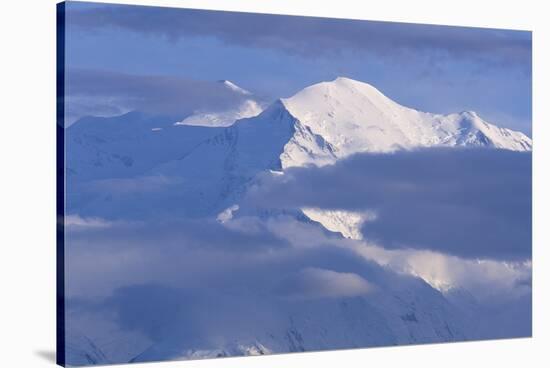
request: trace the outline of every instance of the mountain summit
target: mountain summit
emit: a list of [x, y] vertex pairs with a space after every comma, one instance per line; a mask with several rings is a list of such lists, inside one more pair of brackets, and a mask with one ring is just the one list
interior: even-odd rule
[[467, 112], [445, 115], [427, 113], [403, 106], [393, 101], [371, 85], [348, 78], [339, 77], [332, 81], [315, 84], [306, 88], [289, 98], [281, 100], [283, 107], [297, 120], [296, 133], [285, 148], [285, 152], [282, 158], [284, 167], [329, 163], [337, 159], [361, 152], [387, 152], [418, 147], [439, 146], [482, 146], [519, 151], [531, 150], [532, 140], [522, 133], [499, 127], [486, 122], [473, 112]]

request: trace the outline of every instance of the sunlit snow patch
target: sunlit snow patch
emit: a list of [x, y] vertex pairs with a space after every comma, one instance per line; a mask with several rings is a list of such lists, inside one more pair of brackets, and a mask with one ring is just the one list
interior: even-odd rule
[[237, 120], [245, 118], [253, 117], [262, 112], [262, 108], [255, 100], [245, 100], [238, 108], [215, 112], [210, 112], [198, 111], [181, 121], [174, 124], [175, 126], [182, 125], [216, 127], [225, 127], [233, 125]]
[[372, 212], [356, 212], [344, 210], [329, 210], [317, 208], [302, 208], [302, 212], [310, 219], [323, 225], [327, 230], [341, 233], [346, 238], [358, 240], [362, 240], [363, 236], [361, 230], [362, 225], [367, 221], [376, 219], [376, 215]]

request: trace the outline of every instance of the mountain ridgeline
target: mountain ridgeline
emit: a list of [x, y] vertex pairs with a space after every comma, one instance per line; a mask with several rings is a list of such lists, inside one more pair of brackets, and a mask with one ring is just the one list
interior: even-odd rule
[[[426, 147], [482, 147], [522, 151], [531, 151], [533, 142], [525, 134], [488, 123], [471, 111], [445, 115], [422, 112], [402, 106], [391, 100], [371, 85], [346, 78], [338, 78], [333, 81], [319, 83], [306, 88], [289, 98], [277, 100], [255, 116], [231, 121], [230, 113], [224, 113], [225, 119], [217, 120], [219, 113], [203, 113], [207, 121], [201, 124], [199, 115], [192, 116], [193, 124], [176, 121], [171, 117], [153, 116], [137, 112], [109, 118], [84, 118], [67, 129], [67, 184], [78, 193], [85, 189], [84, 182], [142, 177], [178, 177], [187, 182], [178, 192], [178, 197], [186, 206], [178, 210], [184, 215], [202, 216], [217, 213], [237, 201], [258, 174], [269, 170], [282, 171], [290, 167], [323, 166], [358, 153], [382, 153]], [[78, 195], [69, 205], [84, 211], [83, 215], [117, 217], [116, 208], [101, 214], [94, 203], [101, 194]], [[223, 81], [224, 86], [241, 95], [250, 93], [227, 81]]]

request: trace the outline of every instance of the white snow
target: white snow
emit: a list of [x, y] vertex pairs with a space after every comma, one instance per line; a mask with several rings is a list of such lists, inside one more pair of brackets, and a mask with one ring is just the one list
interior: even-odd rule
[[377, 216], [371, 212], [356, 212], [344, 210], [331, 210], [316, 208], [302, 208], [302, 212], [310, 219], [322, 224], [327, 230], [340, 233], [346, 238], [360, 240], [364, 237], [361, 232], [361, 227], [365, 221], [374, 220]]
[[233, 125], [237, 120], [252, 117], [258, 115], [262, 110], [261, 104], [251, 99], [247, 99], [236, 108], [222, 111], [213, 111], [203, 112], [199, 111], [181, 121], [174, 123], [175, 126], [182, 125], [214, 127], [225, 127]]
[[401, 149], [434, 146], [485, 146], [520, 151], [531, 150], [532, 143], [530, 138], [519, 132], [497, 127], [486, 122], [473, 112], [465, 112], [457, 114], [441, 115], [422, 112], [399, 105], [384, 95], [374, 87], [365, 83], [341, 77], [329, 82], [323, 82], [307, 87], [290, 98], [282, 99], [282, 103], [289, 113], [297, 119], [294, 135], [285, 148], [281, 156], [283, 167], [330, 164], [339, 158], [362, 152], [390, 152]]

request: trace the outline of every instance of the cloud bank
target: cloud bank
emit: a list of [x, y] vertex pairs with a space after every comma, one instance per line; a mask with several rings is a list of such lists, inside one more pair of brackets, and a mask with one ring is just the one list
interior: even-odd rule
[[248, 205], [269, 208], [291, 208], [314, 207], [337, 210], [362, 211], [374, 211], [377, 219], [363, 223], [362, 233], [364, 237], [389, 249], [412, 249], [431, 250], [466, 258], [513, 260], [523, 260], [531, 258], [531, 154], [499, 150], [474, 149], [428, 149], [416, 151], [387, 154], [364, 154], [351, 157], [332, 166], [290, 169], [282, 176], [267, 175], [264, 181], [249, 193], [247, 200]]
[[181, 119], [197, 111], [210, 110], [214, 107], [220, 111], [237, 106], [248, 97], [235, 92], [215, 81], [203, 81], [171, 76], [145, 75], [135, 75], [109, 71], [84, 69], [70, 69], [66, 72], [67, 80], [67, 118], [70, 123], [87, 114], [95, 116], [113, 116], [134, 110], [168, 116], [174, 116]]
[[435, 58], [448, 57], [475, 60], [499, 65], [529, 67], [531, 58], [531, 37], [529, 32], [525, 32], [428, 25], [291, 16], [154, 7], [112, 5], [102, 7], [70, 10], [70, 25], [91, 30], [113, 27], [143, 34], [161, 36], [171, 40], [189, 37], [214, 37], [226, 43], [241, 46], [275, 49], [304, 57], [316, 57], [354, 50], [389, 57], [412, 55], [411, 50], [427, 53]]

